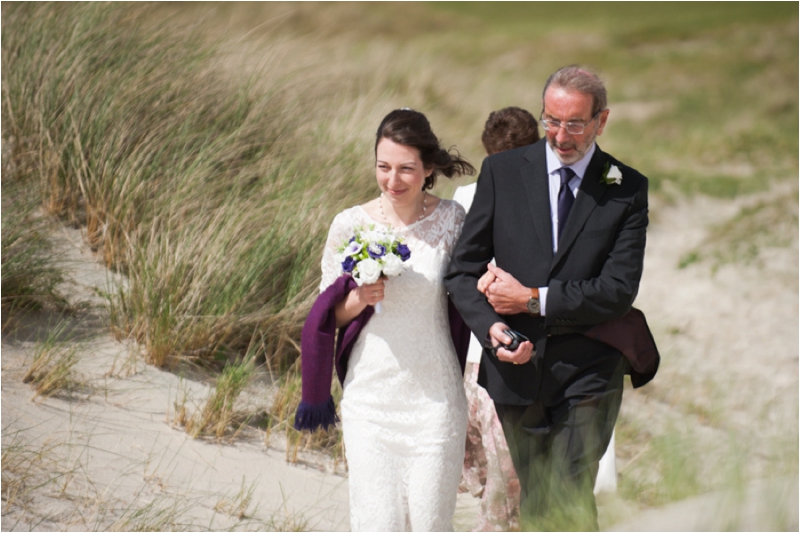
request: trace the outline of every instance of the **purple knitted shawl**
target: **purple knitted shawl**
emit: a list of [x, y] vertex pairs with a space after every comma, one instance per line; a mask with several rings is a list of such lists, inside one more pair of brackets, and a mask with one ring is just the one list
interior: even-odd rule
[[[296, 413], [294, 427], [299, 430], [314, 430], [321, 426], [325, 428], [338, 422], [331, 392], [331, 378], [334, 366], [340, 383], [344, 382], [350, 353], [361, 331], [373, 315], [375, 309], [369, 305], [352, 321], [336, 333], [335, 307], [357, 284], [351, 276], [343, 274], [317, 298], [305, 322], [301, 336], [302, 400]], [[448, 297], [448, 311], [451, 334], [463, 374], [470, 337], [470, 331]]]

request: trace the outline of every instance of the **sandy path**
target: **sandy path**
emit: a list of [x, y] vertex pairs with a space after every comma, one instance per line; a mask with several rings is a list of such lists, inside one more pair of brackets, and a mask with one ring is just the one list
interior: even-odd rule
[[[90, 382], [94, 394], [77, 401], [47, 399], [41, 402], [29, 402], [31, 394], [27, 386], [4, 378], [2, 412], [5, 440], [11, 429], [19, 428], [18, 438], [31, 448], [56, 446], [51, 453], [59, 455], [54, 471], [72, 472], [62, 500], [57, 494], [41, 494], [41, 502], [35, 501], [32, 513], [15, 512], [3, 516], [3, 529], [27, 529], [42, 518], [36, 529], [60, 529], [64, 525], [80, 529], [127, 524], [126, 530], [136, 523], [134, 517], [124, 516], [155, 502], [157, 508], [173, 515], [157, 529], [168, 527], [169, 522], [211, 529], [291, 527], [292, 523], [313, 529], [338, 530], [347, 528], [347, 482], [345, 478], [287, 464], [282, 454], [251, 440], [237, 441], [235, 445], [219, 445], [190, 438], [184, 432], [165, 423], [167, 408], [175, 398], [178, 382], [174, 375], [144, 367], [137, 374], [123, 379], [111, 378], [102, 383]], [[119, 350], [118, 344], [107, 340], [87, 343], [86, 354], [109, 369]], [[214, 508], [225, 508], [226, 497], [235, 506], [243, 504], [234, 496], [242, 490], [252, 491], [250, 504], [243, 510], [248, 517], [240, 521]], [[19, 376], [24, 350], [3, 348], [3, 375]], [[89, 505], [85, 510], [70, 510], [76, 496]], [[144, 522], [155, 526], [161, 520], [154, 515]]]
[[[663, 358], [656, 380], [642, 389], [626, 391], [620, 416], [657, 436], [677, 431], [696, 437], [695, 447], [703, 455], [698, 462], [700, 476], [724, 481], [739, 469], [751, 480], [728, 491], [704, 495], [628, 517], [610, 529], [626, 531], [769, 530], [798, 530], [797, 436], [798, 432], [798, 244], [796, 224], [773, 230], [790, 232], [792, 245], [787, 248], [763, 248], [757, 263], [722, 264], [713, 275], [708, 261], [677, 269], [683, 255], [706, 242], [711, 227], [737, 215], [740, 208], [786, 193], [797, 195], [796, 183], [785, 182], [764, 193], [730, 202], [699, 197], [676, 205], [652, 204], [643, 282], [636, 305], [646, 312]], [[622, 475], [647, 465], [636, 464], [645, 456], [618, 449], [618, 468]]]
[[746, 433], [758, 433], [761, 438], [798, 433], [798, 316], [798, 249], [797, 226], [779, 229], [793, 232], [792, 245], [786, 248], [765, 248], [760, 255], [760, 263], [742, 264], [723, 264], [713, 275], [708, 262], [677, 268], [680, 259], [707, 239], [710, 227], [736, 215], [740, 207], [793, 190], [796, 196], [797, 184], [783, 183], [769, 192], [731, 202], [701, 198], [675, 205], [654, 205], [655, 219], [649, 232], [644, 277], [636, 305], [646, 312], [663, 357], [659, 374], [652, 384], [627, 396], [627, 414], [655, 399], [683, 416], [695, 409], [695, 422], [708, 427]]
[[[209, 391], [204, 384], [144, 365], [135, 355], [136, 346], [112, 341], [104, 325], [107, 321], [94, 288], [106, 288], [109, 277], [82, 244], [78, 232], [64, 229], [58, 238], [63, 255], [72, 267], [70, 297], [91, 306], [75, 327], [83, 336], [78, 372], [85, 385], [70, 398], [54, 397], [31, 402], [32, 390], [20, 381], [44, 329], [43, 319], [13, 336], [2, 337], [3, 530], [166, 529], [278, 529], [348, 530], [347, 478], [311, 465], [288, 466], [282, 449], [265, 447], [262, 434], [254, 429], [241, 433], [232, 445], [192, 439], [167, 422], [176, 399], [185, 390], [198, 404]], [[644, 278], [637, 306], [646, 311], [664, 359], [657, 381], [640, 390], [626, 392], [622, 415], [658, 435], [677, 423], [693, 427], [702, 440], [716, 442], [734, 435], [766, 439], [797, 435], [798, 371], [797, 227], [790, 248], [765, 250], [766, 265], [725, 265], [712, 277], [706, 263], [678, 269], [679, 258], [705, 239], [710, 225], [732, 215], [751, 198], [728, 202], [703, 199], [672, 205], [653, 205]], [[623, 530], [689, 529], [704, 527], [689, 518], [719, 514], [719, 497], [707, 496], [629, 517], [617, 527]], [[787, 513], [774, 525], [797, 529], [797, 477], [779, 495], [795, 494]], [[455, 528], [466, 530], [474, 523], [475, 500], [461, 495]], [[638, 465], [629, 450], [618, 449], [618, 467], [623, 474]], [[739, 528], [758, 522], [761, 507], [752, 507], [756, 522], [739, 521]]]

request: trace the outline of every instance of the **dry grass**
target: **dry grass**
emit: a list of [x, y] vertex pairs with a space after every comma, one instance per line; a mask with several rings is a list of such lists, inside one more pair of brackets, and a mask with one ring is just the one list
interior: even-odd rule
[[54, 467], [56, 463], [53, 452], [56, 446], [52, 443], [46, 444], [38, 448], [31, 448], [23, 439], [18, 431], [10, 435], [3, 431], [2, 463], [2, 500], [4, 504], [3, 515], [13, 506], [24, 508], [31, 502], [31, 493], [35, 488], [44, 484], [54, 483], [65, 474]]
[[[92, 477], [84, 446], [70, 441], [48, 440], [42, 443], [32, 440], [33, 434], [8, 429], [13, 423], [2, 430], [2, 510], [4, 530], [28, 529], [32, 530], [65, 528], [89, 531], [181, 531], [242, 529], [264, 531], [307, 531], [307, 521], [301, 512], [288, 512], [285, 503], [270, 515], [262, 517], [253, 501], [256, 483], [247, 484], [243, 478], [240, 489], [231, 493], [183, 492], [163, 485], [156, 475], [137, 480], [126, 476], [142, 469], [147, 473], [150, 459], [139, 465], [129, 465], [129, 472], [120, 472], [111, 484], [97, 483]], [[219, 520], [213, 520], [217, 513], [231, 518]]]
[[254, 485], [245, 485], [245, 480], [243, 477], [241, 486], [238, 492], [231, 496], [226, 495], [220, 498], [214, 508], [216, 510], [234, 517], [241, 520], [248, 516], [248, 509], [253, 500]]
[[[300, 459], [301, 452], [316, 452], [323, 451], [330, 455], [333, 461], [333, 470], [338, 471], [341, 464], [346, 471], [347, 466], [345, 457], [342, 430], [340, 425], [326, 429], [318, 429], [312, 433], [294, 430], [294, 417], [301, 398], [301, 383], [300, 360], [298, 359], [294, 366], [281, 376], [277, 386], [277, 390], [267, 414], [267, 424], [265, 435], [265, 444], [270, 445], [274, 433], [281, 433], [285, 441], [286, 462], [297, 463]], [[332, 394], [337, 407], [342, 399], [342, 388], [335, 378], [332, 387]]]
[[23, 377], [23, 382], [31, 384], [35, 392], [33, 399], [40, 396], [45, 397], [57, 394], [71, 394], [83, 384], [77, 376], [74, 368], [79, 362], [85, 350], [84, 346], [71, 340], [63, 340], [62, 337], [67, 327], [66, 322], [61, 322], [53, 328], [45, 339], [37, 344], [34, 350], [32, 363]]
[[[38, 186], [48, 212], [85, 225], [88, 240], [109, 266], [130, 273], [129, 289], [111, 294], [112, 318], [119, 337], [131, 336], [145, 346], [149, 362], [167, 367], [175, 356], [209, 360], [234, 355], [245, 347], [256, 331], [264, 339], [263, 350], [292, 357], [285, 340], [297, 334], [299, 317], [307, 310], [315, 273], [306, 258], [317, 255], [325, 230], [322, 221], [331, 218], [335, 208], [317, 209], [324, 197], [363, 197], [365, 191], [347, 186], [353, 157], [332, 152], [291, 154], [291, 147], [307, 134], [307, 124], [331, 114], [328, 103], [315, 101], [321, 90], [297, 89], [296, 82], [281, 81], [289, 72], [273, 72], [282, 65], [267, 64], [249, 81], [235, 81], [208, 65], [214, 49], [194, 32], [148, 22], [149, 11], [131, 6], [88, 5], [65, 7], [27, 5], [4, 9], [4, 44], [4, 58], [11, 72], [14, 64], [36, 65], [9, 77], [4, 122], [25, 147], [16, 157], [33, 170], [27, 181]], [[75, 21], [72, 41], [59, 31], [65, 18]], [[25, 35], [44, 35], [45, 40], [25, 40]], [[310, 186], [325, 177], [325, 187]], [[107, 42], [108, 46], [94, 47], [96, 41]]]
[[187, 418], [185, 414], [181, 415], [185, 420], [185, 428], [187, 433], [195, 438], [205, 435], [214, 435], [218, 440], [222, 438], [234, 428], [236, 420], [234, 409], [236, 401], [240, 394], [252, 379], [254, 368], [253, 358], [251, 357], [239, 364], [227, 364], [217, 379], [215, 387], [211, 394], [200, 411], [192, 416]]
[[11, 179], [17, 169], [7, 169], [4, 164], [2, 183], [3, 190], [2, 201], [2, 268], [2, 297], [3, 331], [12, 331], [26, 313], [46, 308], [65, 309], [68, 305], [57, 287], [64, 280], [63, 269], [48, 238], [53, 226], [53, 221], [40, 214], [38, 199], [30, 192]]

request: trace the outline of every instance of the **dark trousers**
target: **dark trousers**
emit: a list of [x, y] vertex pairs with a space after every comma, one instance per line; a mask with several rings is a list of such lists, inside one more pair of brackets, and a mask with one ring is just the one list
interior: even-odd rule
[[[566, 364], [574, 372], [562, 385], [542, 384], [549, 387], [550, 394], [530, 405], [495, 404], [521, 485], [521, 525], [524, 530], [557, 531], [598, 529], [597, 514], [593, 492], [599, 462], [609, 443], [621, 403], [626, 363], [618, 352], [600, 343], [588, 344], [579, 338], [563, 338], [551, 344], [549, 340], [544, 365], [555, 363], [558, 372], [565, 372], [564, 361], [575, 363], [577, 359], [575, 349], [579, 347], [588, 363], [582, 366]], [[571, 349], [565, 357], [560, 356], [564, 349]]]

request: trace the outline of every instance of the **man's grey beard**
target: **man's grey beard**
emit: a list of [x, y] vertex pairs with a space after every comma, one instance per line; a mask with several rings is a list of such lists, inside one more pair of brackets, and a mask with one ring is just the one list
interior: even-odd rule
[[[561, 156], [556, 149], [555, 142], [551, 142], [550, 138], [548, 136], [547, 141], [553, 150], [553, 152], [562, 164], [566, 166], [573, 164], [582, 159], [589, 151], [594, 143], [596, 138], [596, 134], [591, 137], [586, 144], [583, 151], [576, 151], [574, 157], [567, 161], [563, 160]], [[571, 142], [572, 147], [577, 148], [577, 143]], [[565, 144], [561, 146], [569, 146], [569, 144]]]

